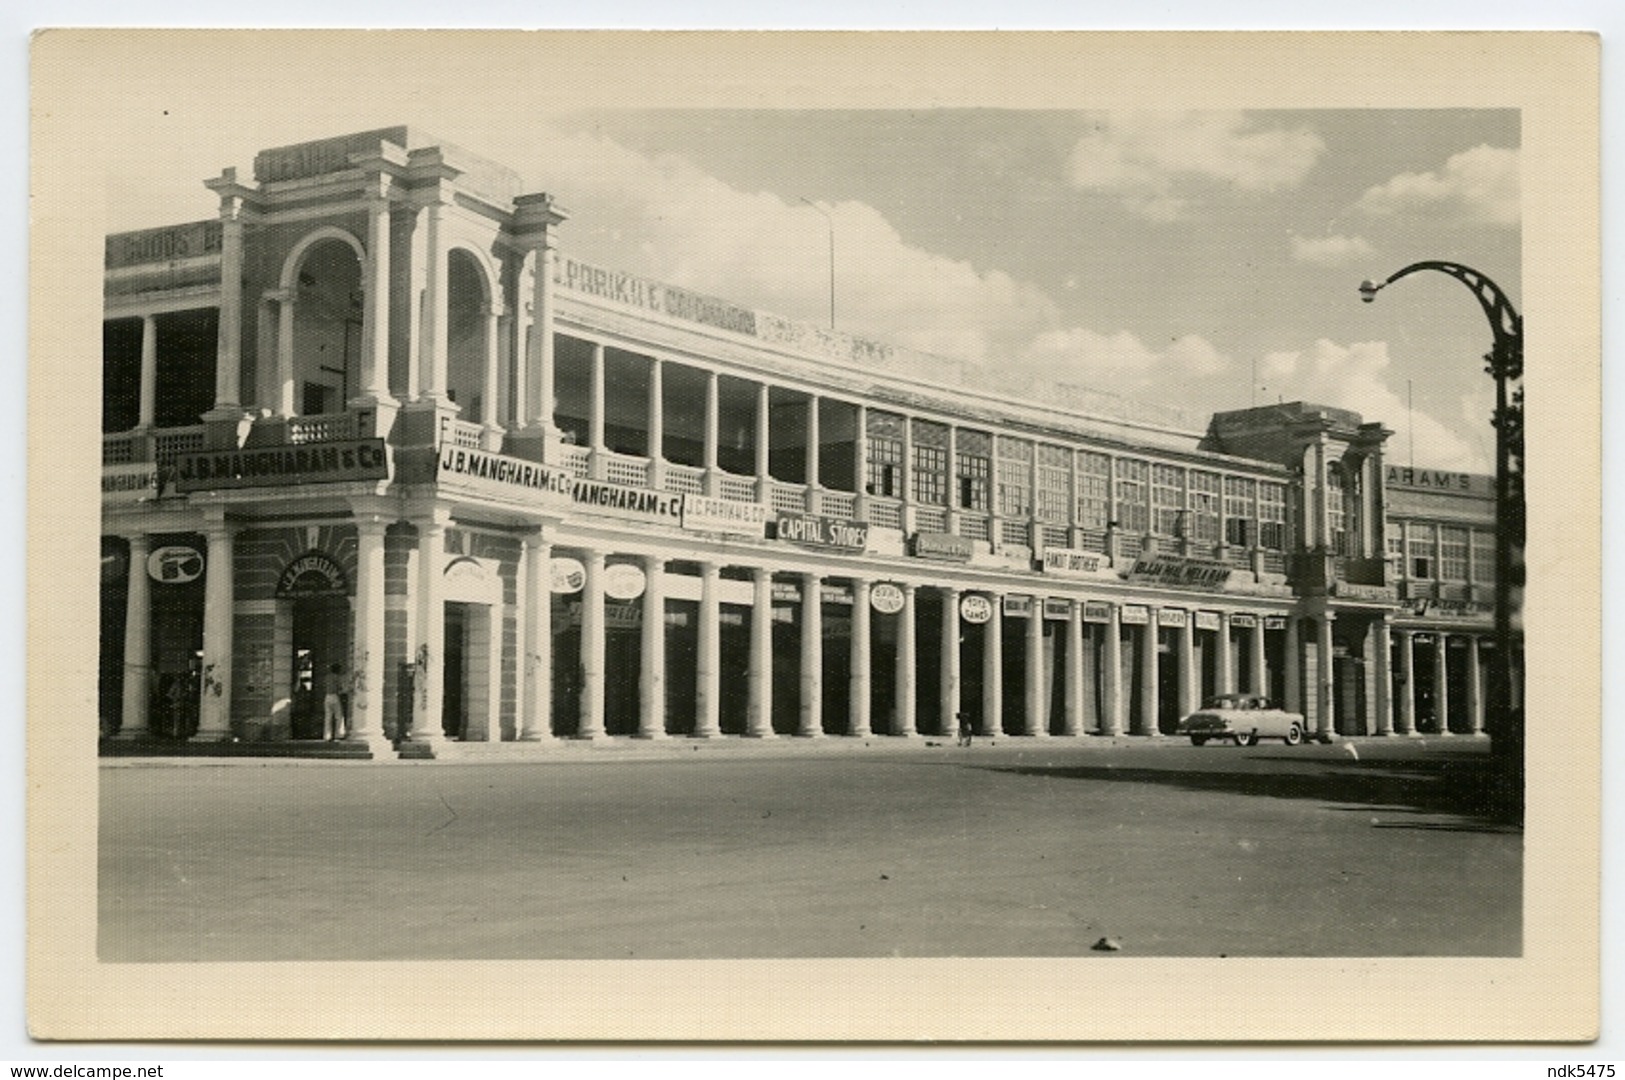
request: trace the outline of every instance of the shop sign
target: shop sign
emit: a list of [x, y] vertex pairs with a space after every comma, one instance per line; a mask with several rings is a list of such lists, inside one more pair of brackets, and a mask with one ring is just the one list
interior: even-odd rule
[[180, 225], [141, 230], [107, 237], [105, 244], [105, 269], [111, 269], [139, 265], [169, 263], [174, 261], [208, 255], [217, 255], [221, 252], [222, 228], [220, 221], [206, 221]]
[[1043, 572], [1067, 576], [1086, 576], [1095, 573], [1101, 565], [1102, 557], [1099, 553], [1074, 549], [1046, 547], [1043, 554]]
[[959, 562], [968, 562], [972, 556], [972, 546], [969, 540], [953, 534], [934, 532], [916, 532], [912, 538], [912, 554], [917, 557]]
[[1050, 620], [1070, 620], [1071, 608], [1070, 601], [1063, 599], [1045, 598], [1043, 606], [1043, 618]]
[[585, 568], [580, 561], [572, 557], [553, 557], [551, 561], [551, 592], [555, 594], [567, 595], [579, 592], [584, 588], [586, 576]]
[[802, 591], [799, 584], [792, 582], [773, 581], [771, 590], [772, 600], [777, 603], [799, 603], [802, 598]]
[[961, 598], [960, 607], [960, 613], [965, 622], [975, 625], [988, 623], [993, 618], [993, 605], [987, 597], [980, 594], [968, 594]]
[[1159, 608], [1157, 618], [1158, 627], [1181, 628], [1187, 626], [1188, 616], [1184, 609], [1172, 608]]
[[562, 499], [570, 495], [575, 481], [574, 477], [560, 470], [525, 460], [468, 448], [444, 445], [437, 459], [439, 482], [488, 491], [498, 496], [512, 497], [519, 493], [541, 492]]
[[155, 581], [168, 584], [182, 584], [197, 580], [204, 573], [204, 557], [193, 547], [182, 545], [170, 545], [157, 548], [148, 555], [146, 566], [149, 577]]
[[[1390, 465], [1386, 470], [1385, 480], [1386, 486], [1461, 493], [1470, 493], [1475, 490], [1473, 474], [1459, 472], [1419, 469]], [[1492, 477], [1476, 477], [1481, 486], [1487, 486]]]
[[198, 491], [263, 487], [297, 487], [305, 484], [388, 479], [388, 460], [382, 438], [266, 448], [201, 451], [177, 455], [174, 490], [179, 493]]
[[484, 582], [489, 580], [489, 572], [479, 560], [469, 556], [455, 556], [446, 565], [443, 572], [445, 579], [459, 579], [474, 582]]
[[1252, 614], [1238, 613], [1232, 615], [1230, 619], [1232, 626], [1238, 628], [1254, 628], [1257, 624], [1257, 617]]
[[[615, 631], [634, 630], [640, 628], [642, 623], [642, 605], [625, 603], [608, 602], [603, 605], [603, 624], [606, 631]], [[575, 600], [569, 606], [569, 625], [573, 627], [581, 627], [584, 602]]]
[[1264, 620], [1264, 628], [1267, 630], [1285, 630], [1287, 626], [1287, 621], [1286, 617], [1280, 616], [1267, 616]]
[[1164, 554], [1159, 554], [1137, 560], [1128, 576], [1132, 580], [1171, 586], [1214, 588], [1222, 586], [1229, 578], [1232, 568], [1227, 564], [1211, 560], [1196, 559]]
[[341, 566], [330, 557], [319, 552], [310, 552], [295, 559], [285, 568], [279, 580], [276, 590], [277, 597], [291, 598], [347, 594], [347, 579]]
[[102, 496], [104, 504], [132, 503], [155, 498], [159, 495], [159, 476], [157, 466], [152, 464], [104, 466], [102, 474]]
[[1483, 617], [1493, 614], [1493, 605], [1486, 603], [1462, 600], [1425, 600], [1417, 605], [1415, 615], [1430, 615], [1464, 617]]
[[822, 603], [829, 604], [850, 606], [854, 603], [851, 591], [846, 586], [824, 583], [820, 590], [820, 598]]
[[1003, 599], [1002, 610], [1004, 615], [1009, 617], [1026, 618], [1031, 616], [1033, 607], [1033, 597], [1023, 595], [1006, 595]]
[[644, 593], [647, 582], [645, 572], [637, 565], [626, 563], [617, 563], [605, 566], [603, 582], [605, 595], [611, 599], [626, 601], [634, 600]]
[[1195, 628], [1199, 630], [1217, 631], [1222, 627], [1219, 613], [1199, 611], [1195, 613]]
[[863, 522], [818, 516], [785, 513], [777, 515], [775, 522], [775, 536], [780, 540], [816, 547], [860, 551], [866, 548], [870, 526]]
[[1397, 588], [1391, 585], [1380, 585], [1360, 584], [1338, 581], [1334, 585], [1334, 593], [1341, 598], [1379, 602], [1397, 602]]
[[1433, 644], [1435, 637], [1434, 633], [1424, 632], [1414, 633], [1412, 640], [1414, 644]]
[[1083, 617], [1085, 622], [1096, 623], [1109, 623], [1111, 619], [1111, 605], [1105, 602], [1093, 601], [1087, 601], [1084, 606]]
[[691, 493], [683, 496], [682, 528], [693, 531], [729, 533], [759, 538], [764, 535], [767, 511], [763, 504], [723, 499]]
[[577, 505], [595, 511], [642, 519], [651, 519], [679, 526], [682, 520], [683, 495], [641, 488], [635, 488], [577, 478], [571, 489], [572, 501]]
[[1126, 625], [1148, 625], [1150, 620], [1149, 608], [1143, 605], [1123, 605], [1120, 614], [1120, 623]]
[[705, 324], [749, 336], [756, 336], [756, 320], [754, 312], [731, 303], [639, 277], [625, 272], [602, 269], [574, 259], [559, 259], [555, 280], [562, 287], [629, 306], [642, 308], [683, 320]]
[[904, 590], [895, 584], [887, 582], [874, 584], [870, 591], [870, 602], [873, 609], [880, 614], [887, 615], [898, 614], [905, 605]]

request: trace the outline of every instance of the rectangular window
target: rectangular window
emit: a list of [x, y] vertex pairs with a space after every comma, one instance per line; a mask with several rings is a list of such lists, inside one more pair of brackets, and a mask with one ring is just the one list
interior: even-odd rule
[[1481, 530], [1473, 530], [1471, 534], [1472, 581], [1483, 583], [1493, 583], [1496, 579], [1495, 554], [1495, 538], [1492, 532]]
[[1152, 531], [1159, 535], [1173, 537], [1182, 536], [1184, 531], [1182, 519], [1185, 504], [1184, 493], [1184, 470], [1176, 466], [1157, 464], [1152, 466]]
[[1050, 445], [1038, 445], [1037, 450], [1037, 469], [1038, 479], [1037, 502], [1037, 516], [1042, 521], [1057, 524], [1065, 524], [1070, 521], [1071, 453], [1064, 448]]
[[998, 512], [1005, 517], [1024, 518], [1032, 514], [1032, 494], [1031, 477], [1033, 448], [1031, 443], [1000, 436], [997, 443], [998, 453]]
[[1391, 575], [1397, 578], [1405, 578], [1405, 557], [1403, 527], [1401, 523], [1392, 522], [1385, 536], [1387, 561]]
[[904, 417], [870, 409], [867, 420], [868, 446], [865, 473], [865, 490], [872, 495], [901, 498], [903, 490], [903, 469]]
[[1435, 526], [1428, 524], [1413, 524], [1408, 529], [1409, 578], [1426, 580], [1434, 578], [1435, 536]]
[[1111, 459], [1108, 455], [1080, 450], [1076, 459], [1077, 495], [1076, 516], [1079, 527], [1092, 530], [1104, 530], [1109, 520]]
[[1257, 484], [1254, 480], [1236, 477], [1224, 477], [1224, 523], [1226, 544], [1238, 547], [1250, 547], [1253, 535]]
[[915, 444], [912, 448], [913, 455], [912, 472], [913, 500], [918, 504], [936, 506], [946, 505], [947, 473], [946, 448]]
[[961, 431], [957, 433], [955, 453], [956, 482], [958, 489], [958, 505], [964, 509], [983, 511], [988, 509], [991, 439], [987, 432]]
[[1116, 485], [1116, 504], [1117, 522], [1120, 529], [1132, 534], [1145, 534], [1149, 529], [1148, 463], [1142, 460], [1120, 458], [1115, 461]]
[[1217, 474], [1192, 470], [1188, 478], [1188, 509], [1187, 534], [1192, 540], [1207, 544], [1217, 543], [1219, 536], [1220, 502], [1220, 478]]
[[1467, 581], [1469, 532], [1467, 528], [1462, 527], [1442, 526], [1440, 537], [1441, 543], [1440, 580], [1454, 582], [1463, 582]]
[[1345, 478], [1342, 466], [1337, 462], [1332, 462], [1327, 465], [1326, 488], [1326, 501], [1330, 536], [1329, 549], [1333, 554], [1348, 555], [1348, 525], [1349, 519]]
[[1286, 524], [1286, 488], [1284, 484], [1261, 482], [1259, 486], [1259, 547], [1278, 551], [1285, 550], [1287, 545]]

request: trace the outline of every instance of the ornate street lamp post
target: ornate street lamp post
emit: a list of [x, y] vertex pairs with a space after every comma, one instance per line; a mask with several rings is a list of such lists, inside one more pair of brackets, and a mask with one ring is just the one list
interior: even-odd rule
[[1511, 790], [1503, 792], [1521, 811], [1524, 753], [1524, 710], [1521, 696], [1514, 706], [1512, 611], [1524, 583], [1525, 502], [1522, 481], [1523, 437], [1521, 389], [1513, 391], [1509, 401], [1509, 383], [1521, 379], [1523, 363], [1522, 319], [1499, 287], [1482, 273], [1461, 264], [1441, 261], [1423, 261], [1406, 266], [1379, 284], [1368, 280], [1359, 286], [1363, 301], [1370, 303], [1382, 288], [1416, 271], [1429, 270], [1447, 274], [1472, 289], [1493, 329], [1493, 346], [1485, 367], [1496, 383], [1496, 403], [1493, 424], [1496, 430], [1496, 588], [1494, 612], [1496, 653], [1490, 672], [1490, 708], [1488, 717], [1493, 751], [1507, 766]]
[[833, 216], [829, 210], [801, 196], [797, 196], [798, 199], [825, 217], [828, 227], [828, 273], [829, 295], [829, 319], [831, 331], [835, 329], [835, 234]]

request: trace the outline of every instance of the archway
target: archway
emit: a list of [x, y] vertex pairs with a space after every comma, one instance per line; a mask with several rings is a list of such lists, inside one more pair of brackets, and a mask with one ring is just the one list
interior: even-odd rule
[[292, 406], [295, 415], [319, 415], [344, 412], [350, 398], [361, 389], [360, 357], [364, 294], [361, 261], [350, 243], [335, 236], [318, 238], [299, 254], [293, 281]]
[[488, 383], [497, 366], [489, 363], [491, 350], [497, 348], [499, 335], [489, 332], [493, 315], [486, 271], [469, 251], [457, 247], [448, 253], [447, 272], [447, 390], [452, 400], [460, 406], [460, 420], [479, 423], [495, 422], [498, 399], [497, 387]]

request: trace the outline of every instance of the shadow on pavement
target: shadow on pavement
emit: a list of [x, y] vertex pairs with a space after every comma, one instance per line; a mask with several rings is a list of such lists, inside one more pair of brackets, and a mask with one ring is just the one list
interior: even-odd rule
[[[1377, 827], [1484, 832], [1521, 832], [1519, 818], [1496, 799], [1495, 766], [1488, 757], [1448, 757], [1399, 763], [1294, 759], [1292, 772], [1264, 772], [1244, 768], [1222, 771], [1191, 768], [1188, 762], [1177, 768], [1101, 766], [966, 766], [998, 772], [1072, 780], [1165, 785], [1195, 792], [1222, 793], [1281, 799], [1309, 800], [1330, 804], [1331, 809], [1379, 809], [1391, 813], [1456, 816], [1468, 822], [1391, 823]], [[1287, 760], [1255, 757], [1237, 762], [1242, 765], [1263, 760]]]

